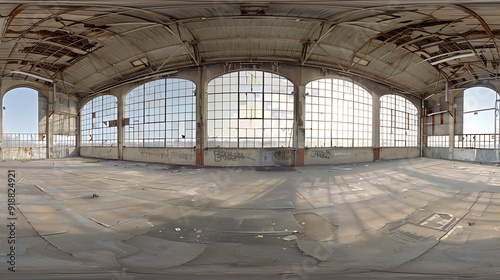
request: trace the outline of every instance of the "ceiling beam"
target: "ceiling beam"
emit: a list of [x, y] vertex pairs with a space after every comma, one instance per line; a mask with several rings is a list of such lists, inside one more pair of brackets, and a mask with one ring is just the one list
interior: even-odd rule
[[[454, 6], [460, 10], [472, 16], [477, 19], [485, 31], [491, 39], [493, 43], [495, 46], [497, 53], [497, 57], [500, 56], [500, 53], [498, 45], [497, 45], [495, 36], [492, 31], [488, 24], [486, 22], [482, 17], [472, 10], [464, 6], [459, 4], [455, 4]], [[492, 54], [494, 59], [496, 59], [494, 55], [495, 54]]]

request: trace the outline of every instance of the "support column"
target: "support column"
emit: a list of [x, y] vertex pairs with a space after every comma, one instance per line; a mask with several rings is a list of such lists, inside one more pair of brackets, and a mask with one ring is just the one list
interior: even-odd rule
[[305, 122], [304, 124], [305, 116], [305, 92], [306, 88], [304, 85], [295, 86], [294, 92], [295, 108], [295, 119], [294, 140], [294, 146], [296, 147], [295, 162], [295, 166], [304, 166], [305, 162]]
[[46, 158], [48, 159], [52, 158], [52, 153], [53, 133], [53, 125], [51, 121], [52, 117], [53, 116], [56, 109], [55, 107], [56, 105], [56, 98], [55, 85], [54, 87], [53, 85], [52, 90], [48, 90], [47, 106], [46, 127]]
[[381, 143], [380, 134], [380, 128], [381, 124], [380, 117], [380, 96], [376, 94], [372, 94], [372, 141], [374, 157], [374, 161], [376, 161], [380, 160]]
[[204, 164], [204, 149], [207, 145], [206, 132], [206, 120], [205, 116], [207, 116], [207, 106], [205, 105], [205, 101], [207, 82], [205, 81], [203, 68], [199, 67], [198, 70], [198, 81], [196, 91], [196, 145], [195, 149], [196, 153], [196, 165], [203, 166]]
[[124, 134], [125, 118], [124, 114], [125, 110], [124, 101], [124, 94], [119, 94], [116, 96], [117, 98], [117, 146], [118, 160], [123, 160], [123, 152]]
[[448, 112], [452, 112], [449, 115], [449, 142], [449, 157], [448, 155], [449, 160], [454, 160], [455, 132], [455, 115], [456, 113], [454, 109], [454, 98], [453, 96], [452, 101], [448, 104]]

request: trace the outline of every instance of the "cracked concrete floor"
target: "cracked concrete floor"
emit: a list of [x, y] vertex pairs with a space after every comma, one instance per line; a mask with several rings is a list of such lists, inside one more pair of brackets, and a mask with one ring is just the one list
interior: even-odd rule
[[[0, 163], [3, 185], [7, 186], [7, 170], [15, 170], [17, 182], [16, 273], [8, 271], [8, 227], [0, 229], [0, 276], [8, 275], [12, 279], [91, 279], [149, 279], [154, 276], [188, 279], [198, 276], [208, 279], [322, 279], [335, 276], [363, 278], [394, 278], [459, 279], [463, 276], [497, 280], [500, 268], [500, 167], [430, 159], [413, 159], [340, 166], [312, 166], [292, 168], [198, 168], [76, 158], [70, 159]], [[0, 198], [4, 206], [0, 214], [3, 223], [7, 223], [7, 187], [2, 187]]]

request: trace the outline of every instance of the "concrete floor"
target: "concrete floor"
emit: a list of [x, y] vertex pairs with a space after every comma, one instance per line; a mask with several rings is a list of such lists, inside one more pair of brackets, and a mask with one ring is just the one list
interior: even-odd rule
[[8, 227], [0, 229], [0, 276], [12, 279], [214, 279], [309, 279], [342, 278], [375, 279], [399, 278], [410, 279], [498, 279], [500, 268], [500, 167], [429, 159], [414, 159], [340, 166], [312, 166], [292, 168], [199, 168], [77, 158], [71, 159], [0, 163], [0, 180], [4, 181], [0, 197], [3, 206], [0, 215], [1, 222], [8, 224], [7, 199], [7, 170], [15, 170], [17, 199], [16, 242], [16, 273], [8, 271]]

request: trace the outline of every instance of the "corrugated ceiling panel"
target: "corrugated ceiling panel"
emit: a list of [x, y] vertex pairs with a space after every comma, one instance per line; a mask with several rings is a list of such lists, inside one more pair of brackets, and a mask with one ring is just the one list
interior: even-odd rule
[[229, 19], [219, 21], [209, 20], [190, 23], [186, 23], [185, 26], [192, 31], [196, 38], [204, 40], [208, 40], [220, 38], [248, 38], [252, 37], [261, 38], [297, 38], [301, 39], [305, 38], [314, 24], [309, 22], [297, 22], [293, 20], [266, 20], [258, 21], [246, 19], [233, 20]]
[[[125, 0], [123, 5], [107, 5], [104, 0], [98, 8], [87, 5], [78, 6], [74, 0], [69, 7], [63, 1], [46, 6], [41, 2], [33, 2], [18, 9], [0, 46], [0, 54], [5, 61], [2, 67], [7, 70], [15, 68], [31, 69], [41, 61], [53, 63], [70, 62], [72, 67], [65, 69], [65, 74], [77, 84], [88, 87], [116, 82], [110, 78], [118, 79], [142, 73], [141, 69], [131, 66], [131, 60], [147, 56], [153, 67], [164, 64], [163, 69], [194, 64], [186, 49], [180, 48], [181, 40], [191, 49], [190, 43], [197, 45], [201, 58], [210, 61], [263, 59], [296, 62], [300, 61], [303, 44], [310, 38], [311, 44], [306, 63], [328, 65], [349, 70], [354, 54], [368, 61], [368, 66], [356, 65], [352, 69], [407, 87], [424, 89], [438, 78], [437, 67], [450, 74], [465, 62], [469, 62], [470, 68], [479, 76], [488, 77], [494, 70], [491, 61], [499, 58], [499, 54], [478, 18], [452, 3], [445, 5], [413, 2], [407, 5], [389, 5], [383, 1], [323, 1], [256, 3], [250, 8], [248, 16], [241, 16], [240, 1], [144, 1], [140, 3]], [[477, 2], [466, 1], [461, 4], [471, 9], [485, 20], [495, 35], [500, 31], [499, 7]], [[36, 46], [36, 40], [47, 39], [54, 31], [67, 32], [69, 38], [53, 41], [57, 51], [57, 44], [66, 44], [67, 53], [58, 60], [53, 51], [38, 50], [30, 54], [30, 47]], [[433, 66], [419, 57], [466, 51], [469, 43], [477, 47], [478, 56], [451, 60], [439, 66]], [[71, 59], [72, 42], [78, 42], [72, 36], [81, 36], [92, 42], [96, 41], [103, 47], [82, 58]], [[315, 47], [315, 41], [331, 27], [343, 21]], [[3, 14], [9, 14], [17, 6], [1, 4]], [[169, 24], [175, 36], [164, 27], [146, 25], [158, 23]], [[473, 79], [469, 71], [456, 72], [468, 79]], [[18, 45], [4, 42], [11, 38], [20, 40]], [[23, 33], [35, 22], [40, 23], [29, 32]], [[260, 6], [263, 12], [260, 16], [255, 12]], [[420, 36], [421, 42], [410, 42]], [[24, 62], [16, 64], [15, 59]], [[21, 52], [25, 47], [29, 51]], [[178, 23], [171, 22], [178, 19]]]
[[271, 5], [269, 9], [266, 12], [267, 15], [275, 15], [295, 17], [306, 17], [310, 18], [312, 17], [322, 19], [327, 19], [332, 18], [342, 13], [352, 11], [352, 8], [345, 8], [337, 7], [334, 9], [326, 9], [319, 4], [312, 5], [305, 1], [302, 5], [290, 4], [285, 6], [277, 5]]

